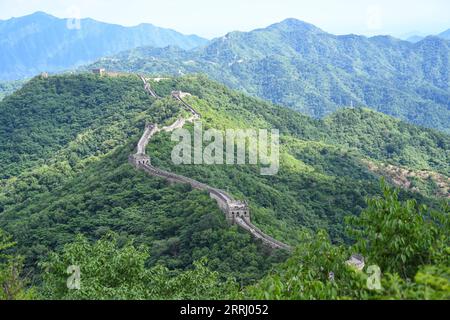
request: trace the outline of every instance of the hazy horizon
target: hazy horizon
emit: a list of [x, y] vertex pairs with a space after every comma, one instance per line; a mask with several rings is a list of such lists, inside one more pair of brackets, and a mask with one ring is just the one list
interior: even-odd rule
[[441, 0], [431, 0], [426, 3], [413, 3], [401, 0], [393, 4], [386, 0], [368, 1], [347, 0], [345, 4], [327, 0], [318, 0], [313, 4], [298, 0], [262, 1], [249, 1], [242, 3], [237, 0], [213, 3], [205, 0], [193, 0], [188, 3], [178, 0], [160, 2], [145, 0], [99, 0], [95, 1], [79, 0], [68, 1], [64, 0], [0, 0], [0, 19], [5, 20], [30, 14], [41, 11], [60, 18], [91, 18], [99, 21], [127, 26], [135, 26], [145, 22], [161, 27], [173, 29], [185, 34], [195, 34], [209, 39], [221, 36], [232, 31], [248, 31], [265, 27], [289, 18], [293, 18], [313, 24], [327, 32], [335, 34], [359, 34], [367, 36], [382, 35], [390, 35], [401, 38], [415, 34], [422, 35], [437, 34], [450, 28], [450, 2]]

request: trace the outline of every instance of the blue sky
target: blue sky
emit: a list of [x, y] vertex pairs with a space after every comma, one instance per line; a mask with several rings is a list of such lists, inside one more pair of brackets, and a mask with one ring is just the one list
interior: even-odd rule
[[435, 34], [450, 28], [450, 1], [445, 0], [281, 0], [132, 0], [0, 0], [0, 20], [32, 13], [36, 11], [44, 11], [59, 17], [71, 17], [78, 14], [82, 17], [90, 17], [97, 20], [130, 26], [145, 22], [152, 23], [158, 26], [171, 28], [187, 34], [193, 33], [209, 38], [222, 35], [233, 30], [247, 31], [266, 26], [290, 17], [310, 22], [326, 31], [337, 34], [353, 33], [366, 35], [385, 34], [400, 36], [410, 33]]

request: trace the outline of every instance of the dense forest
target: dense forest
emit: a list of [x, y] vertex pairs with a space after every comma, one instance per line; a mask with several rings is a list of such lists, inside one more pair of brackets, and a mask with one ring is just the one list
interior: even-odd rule
[[[57, 252], [51, 252], [39, 265], [42, 271], [42, 278], [39, 287], [30, 287], [28, 279], [19, 277], [23, 267], [21, 258], [3, 252], [16, 246], [9, 236], [0, 230], [0, 280], [3, 285], [0, 294], [0, 299], [196, 299], [344, 299], [450, 299], [449, 239], [449, 207], [444, 205], [440, 210], [429, 210], [413, 201], [399, 201], [397, 192], [382, 183], [383, 197], [368, 199], [368, 206], [359, 217], [350, 217], [347, 222], [353, 242], [352, 246], [334, 245], [325, 231], [303, 233], [301, 242], [286, 262], [277, 265], [268, 275], [251, 285], [244, 286], [233, 278], [211, 269], [208, 259], [204, 258], [194, 262], [192, 268], [175, 273], [160, 264], [151, 267], [147, 264], [151, 250], [145, 245], [136, 246], [132, 241], [122, 243], [116, 233], [108, 233], [95, 242], [90, 242], [83, 234]], [[78, 290], [67, 290], [67, 266], [75, 263], [82, 266], [83, 281]], [[362, 270], [350, 264], [346, 260], [354, 250], [365, 253], [370, 266]]]
[[[156, 100], [146, 94], [141, 80], [135, 74], [112, 77], [81, 74], [34, 78], [21, 89], [0, 102], [0, 266], [0, 281], [6, 284], [0, 298], [108, 299], [249, 298], [409, 298], [436, 298], [448, 294], [448, 195], [450, 136], [437, 131], [417, 127], [367, 109], [345, 109], [318, 120], [229, 89], [203, 76], [189, 76], [152, 82], [155, 91], [163, 98]], [[147, 122], [161, 124], [171, 122], [183, 111], [178, 102], [170, 97], [171, 90], [181, 90], [193, 94], [186, 100], [201, 113], [203, 126], [220, 130], [231, 128], [278, 128], [281, 133], [281, 167], [277, 176], [261, 176], [256, 165], [175, 166], [169, 159], [173, 144], [168, 133], [159, 133], [147, 148], [154, 164], [228, 191], [237, 198], [249, 201], [253, 222], [265, 232], [298, 248], [290, 257], [287, 252], [269, 250], [245, 232], [227, 223], [223, 214], [207, 194], [183, 185], [173, 185], [135, 170], [127, 162]], [[383, 293], [370, 292], [363, 288], [364, 275], [346, 268], [344, 262], [355, 251], [383, 269]], [[412, 172], [430, 171], [429, 177], [414, 176], [414, 187], [395, 191], [388, 186], [396, 182], [390, 172], [374, 171], [370, 164], [394, 166]], [[66, 290], [66, 267], [75, 264], [81, 265], [86, 285], [81, 291]], [[302, 291], [292, 289], [299, 279], [304, 279]], [[329, 271], [334, 271], [336, 281], [327, 282]], [[380, 177], [385, 177], [387, 182], [380, 187]]]
[[6, 96], [13, 93], [21, 87], [25, 81], [23, 80], [19, 80], [15, 81], [0, 81], [0, 101]]

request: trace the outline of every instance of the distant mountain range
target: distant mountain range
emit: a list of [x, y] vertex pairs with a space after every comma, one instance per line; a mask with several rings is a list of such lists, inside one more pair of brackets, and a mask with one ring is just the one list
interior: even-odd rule
[[173, 47], [159, 49], [147, 47], [131, 50], [99, 61], [91, 66], [100, 66], [119, 71], [145, 72], [157, 75], [176, 75], [190, 73], [203, 73], [229, 86], [317, 117], [322, 117], [344, 106], [365, 106], [413, 123], [450, 132], [450, 42], [439, 37], [429, 36], [415, 44], [388, 36], [367, 37], [355, 35], [336, 36], [325, 32], [314, 26], [294, 19], [288, 19], [268, 27], [248, 32], [233, 32], [211, 41], [208, 45], [188, 51]]
[[7, 20], [0, 20], [0, 80], [11, 80], [29, 77], [44, 71], [53, 72], [62, 70], [95, 61], [103, 56], [115, 54], [125, 50], [141, 46], [163, 47], [173, 45], [184, 49], [188, 49], [205, 44], [207, 40], [194, 35], [187, 36], [172, 30], [160, 28], [149, 24], [143, 24], [133, 27], [125, 27], [117, 25], [99, 22], [91, 19], [81, 19], [80, 24], [81, 29], [76, 29], [77, 26], [66, 19], [60, 19], [42, 12], [38, 12], [31, 15]]
[[[426, 36], [417, 32], [415, 33], [413, 32], [401, 37], [402, 39], [413, 43], [416, 43], [426, 38]], [[439, 34], [435, 35], [436, 36], [443, 39], [450, 40], [450, 29], [447, 30]]]

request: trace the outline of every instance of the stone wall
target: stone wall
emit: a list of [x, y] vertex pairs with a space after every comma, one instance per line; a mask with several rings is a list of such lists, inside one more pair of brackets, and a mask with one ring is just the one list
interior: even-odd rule
[[138, 143], [137, 147], [136, 154], [144, 155], [147, 146], [149, 141], [154, 134], [158, 132], [158, 126], [156, 125], [151, 124], [147, 124], [145, 128], [144, 133]]
[[[129, 162], [137, 168], [143, 170], [150, 175], [162, 178], [172, 183], [177, 183], [190, 184], [192, 188], [207, 191], [212, 199], [216, 200], [219, 207], [225, 214], [228, 221], [235, 223], [248, 232], [255, 238], [260, 240], [266, 245], [275, 249], [282, 249], [291, 250], [289, 246], [267, 235], [251, 223], [251, 218], [249, 206], [246, 202], [238, 201], [224, 191], [210, 186], [187, 177], [163, 170], [152, 166], [150, 156], [146, 154], [146, 148], [152, 136], [161, 131], [170, 132], [179, 128], [182, 128], [187, 121], [191, 122], [200, 117], [200, 114], [195, 111], [191, 106], [182, 100], [183, 95], [181, 91], [174, 91], [171, 96], [180, 101], [194, 116], [187, 120], [183, 118], [179, 118], [172, 125], [159, 129], [157, 124], [147, 124], [143, 134], [137, 145], [136, 154], [129, 156]], [[140, 76], [144, 83], [147, 92], [149, 87], [144, 77]], [[153, 93], [156, 98], [157, 95], [150, 89]]]
[[152, 88], [149, 83], [148, 83], [146, 78], [141, 75], [139, 75], [140, 79], [143, 81], [144, 85], [144, 87], [145, 91], [153, 97], [155, 98], [159, 98], [155, 91]]

